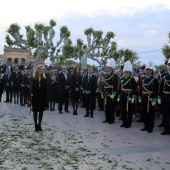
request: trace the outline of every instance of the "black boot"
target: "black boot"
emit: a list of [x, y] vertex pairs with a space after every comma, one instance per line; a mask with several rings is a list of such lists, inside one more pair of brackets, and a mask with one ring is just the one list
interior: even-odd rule
[[39, 131], [38, 125], [35, 125], [35, 131]]
[[39, 123], [38, 128], [39, 129], [37, 130], [42, 131], [41, 125]]

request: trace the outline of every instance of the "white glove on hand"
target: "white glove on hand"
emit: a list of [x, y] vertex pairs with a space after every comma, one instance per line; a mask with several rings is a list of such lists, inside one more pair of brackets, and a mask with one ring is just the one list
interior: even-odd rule
[[110, 98], [113, 99], [114, 97], [114, 95], [110, 95]]
[[120, 98], [118, 98], [117, 101], [118, 103], [120, 100]]
[[156, 104], [156, 102], [152, 102], [152, 106], [155, 106]]
[[101, 98], [104, 98], [103, 94], [101, 94]]
[[132, 97], [131, 101], [132, 105], [134, 103], [134, 99]]
[[159, 98], [158, 100], [158, 104], [161, 104], [161, 100]]
[[141, 99], [140, 98], [139, 103], [141, 103]]

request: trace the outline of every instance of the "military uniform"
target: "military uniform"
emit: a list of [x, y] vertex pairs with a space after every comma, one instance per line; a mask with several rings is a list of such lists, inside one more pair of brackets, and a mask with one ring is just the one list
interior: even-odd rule
[[121, 80], [120, 88], [118, 94], [119, 94], [118, 96], [118, 100], [119, 98], [122, 113], [123, 125], [122, 123], [121, 127], [125, 127], [127, 128], [131, 127], [132, 121], [132, 106], [134, 102], [136, 94], [136, 82], [134, 78], [130, 76], [128, 77], [123, 77]]
[[105, 77], [105, 83], [103, 88], [103, 92], [102, 94], [104, 98], [105, 112], [105, 114], [106, 120], [102, 122], [107, 122], [111, 124], [114, 123], [115, 118], [114, 117], [115, 110], [116, 106], [117, 90], [118, 82], [118, 75], [113, 73], [114, 72], [112, 72], [108, 73]]
[[140, 88], [140, 92], [139, 101], [141, 101], [142, 106], [142, 110], [144, 118], [144, 128], [140, 130], [144, 131], [147, 130], [149, 133], [152, 132], [152, 131], [154, 127], [154, 123], [155, 109], [155, 105], [157, 100], [158, 92], [158, 79], [152, 75], [148, 76], [147, 76], [142, 80], [142, 84]]
[[169, 126], [170, 120], [170, 72], [167, 72], [164, 76], [161, 83], [160, 87], [158, 100], [161, 99], [161, 103], [163, 104], [163, 120], [164, 128], [164, 132], [160, 133], [163, 135], [169, 134], [170, 132], [170, 124]]

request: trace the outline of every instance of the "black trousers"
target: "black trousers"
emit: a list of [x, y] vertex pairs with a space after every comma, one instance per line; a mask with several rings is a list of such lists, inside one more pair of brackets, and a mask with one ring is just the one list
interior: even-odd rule
[[21, 87], [20, 90], [20, 103], [22, 104], [26, 104], [27, 100], [26, 93], [26, 88], [25, 87]]
[[111, 122], [112, 122], [116, 119], [114, 117], [115, 109], [115, 102], [112, 100], [114, 99], [112, 99], [108, 96], [106, 100], [105, 111], [105, 113], [106, 121]]
[[120, 104], [122, 113], [123, 124], [127, 125], [131, 125], [132, 123], [132, 104], [130, 101], [128, 104], [128, 111], [126, 111], [126, 101], [123, 102], [123, 100]]
[[170, 103], [163, 103], [163, 116], [164, 130], [166, 132], [170, 132]]
[[146, 129], [153, 130], [154, 126], [154, 122], [155, 112], [155, 106], [152, 106], [150, 102], [149, 109], [149, 113], [147, 113], [147, 103], [142, 103], [142, 110], [144, 118], [144, 124]]
[[58, 110], [61, 111], [62, 111], [63, 107], [62, 109], [62, 106], [64, 103], [65, 111], [69, 110], [68, 109], [68, 105], [69, 97], [69, 92], [70, 91], [66, 90], [62, 93], [60, 93], [59, 98]]
[[12, 89], [13, 88], [6, 86], [5, 91], [6, 89], [6, 101], [9, 102], [9, 101], [12, 102]]
[[104, 100], [101, 96], [101, 93], [97, 93], [98, 103], [99, 109], [104, 109]]
[[85, 94], [85, 101], [86, 109], [86, 113], [88, 116], [90, 112], [90, 115], [93, 115], [93, 112], [95, 108], [96, 100], [96, 94], [91, 93], [89, 94]]

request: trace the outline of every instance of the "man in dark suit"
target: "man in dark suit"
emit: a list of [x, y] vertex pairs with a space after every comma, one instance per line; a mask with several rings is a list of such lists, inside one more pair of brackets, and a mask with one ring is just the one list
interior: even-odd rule
[[161, 134], [161, 135], [165, 135], [170, 134], [170, 58], [167, 63], [167, 73], [162, 77], [162, 81], [160, 86], [158, 100], [158, 104], [162, 104], [163, 114], [163, 123], [162, 121], [164, 129], [164, 130]]
[[12, 93], [11, 78], [11, 74], [10, 70], [7, 70], [7, 74], [3, 76], [3, 80], [5, 85], [6, 95], [6, 101], [3, 102], [12, 102]]
[[89, 116], [89, 112], [92, 119], [93, 117], [93, 112], [95, 108], [96, 93], [97, 85], [97, 78], [91, 73], [93, 73], [93, 69], [92, 68], [88, 68], [88, 74], [83, 78], [83, 82], [82, 86], [84, 91], [85, 97], [86, 113], [87, 114], [83, 117], [87, 117]]
[[58, 109], [61, 114], [62, 112], [62, 105], [65, 104], [65, 112], [69, 113], [68, 108], [69, 90], [70, 92], [71, 79], [70, 74], [67, 72], [66, 67], [67, 66], [62, 66], [62, 71], [58, 74], [59, 90], [59, 100]]

